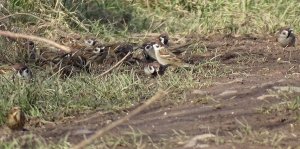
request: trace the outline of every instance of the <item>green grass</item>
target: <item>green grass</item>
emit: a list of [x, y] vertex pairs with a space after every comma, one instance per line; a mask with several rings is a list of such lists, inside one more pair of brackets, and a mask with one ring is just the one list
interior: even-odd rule
[[15, 138], [11, 140], [13, 141], [7, 142], [1, 142], [0, 144], [0, 148], [7, 149], [24, 148], [29, 148], [27, 147], [34, 148], [40, 148], [59, 149], [63, 149], [70, 148], [71, 145], [65, 140], [68, 138], [62, 138], [56, 143], [50, 142], [46, 143], [46, 142], [43, 138], [29, 134], [30, 135], [25, 135], [20, 138]]
[[240, 126], [239, 128], [232, 133], [230, 131], [230, 135], [232, 135], [232, 139], [229, 141], [232, 141], [234, 143], [244, 143], [257, 144], [275, 147], [276, 148], [278, 148], [280, 143], [282, 143], [286, 137], [286, 136], [287, 135], [282, 132], [270, 131], [265, 129], [255, 130], [245, 122], [240, 122], [242, 121], [237, 120], [237, 122]]
[[252, 34], [256, 34], [263, 35], [273, 33], [281, 26], [293, 26], [297, 32], [300, 20], [298, 16], [300, 5], [296, 0], [288, 1], [272, 1], [268, 0], [258, 1], [245, 0], [241, 1], [236, 0], [228, 1], [215, 0], [213, 1], [194, 1], [170, 0], [156, 1], [138, 0], [137, 1], [127, 0], [121, 2], [117, 0], [91, 0], [86, 3], [77, 0], [73, 1], [69, 0], [61, 0], [56, 3], [44, 0], [40, 1], [32, 0], [10, 0], [8, 4], [9, 13], [22, 12], [30, 13], [42, 19], [40, 21], [31, 16], [19, 16], [12, 20], [16, 22], [22, 21], [21, 26], [29, 22], [43, 24], [48, 23], [46, 30], [52, 30], [58, 27], [62, 27], [66, 29], [75, 29], [80, 31], [89, 32], [102, 38], [110, 40], [111, 38], [117, 40], [121, 37], [123, 38], [132, 33], [160, 32], [165, 31], [175, 34], [180, 33], [199, 33], [204, 35], [214, 33]]

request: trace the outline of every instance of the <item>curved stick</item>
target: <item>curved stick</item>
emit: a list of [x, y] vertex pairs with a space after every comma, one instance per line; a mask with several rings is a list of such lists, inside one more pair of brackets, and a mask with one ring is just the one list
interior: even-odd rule
[[32, 40], [43, 42], [53, 46], [57, 48], [66, 52], [71, 52], [71, 49], [69, 47], [61, 45], [55, 42], [48, 39], [36, 36], [31, 35], [27, 35], [23, 34], [15, 33], [7, 31], [4, 31], [0, 30], [0, 35], [13, 38], [22, 38]]

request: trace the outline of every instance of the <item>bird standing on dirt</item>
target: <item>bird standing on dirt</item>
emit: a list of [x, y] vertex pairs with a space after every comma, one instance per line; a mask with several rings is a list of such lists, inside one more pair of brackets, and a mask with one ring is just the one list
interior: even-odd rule
[[164, 47], [159, 44], [155, 43], [157, 44], [154, 44], [153, 46], [157, 60], [160, 64], [164, 66], [169, 65], [179, 67], [193, 67], [193, 65], [185, 63], [174, 54]]
[[104, 45], [98, 44], [94, 46], [80, 51], [79, 54], [80, 55], [85, 59], [86, 59], [88, 65], [91, 65], [93, 63], [99, 64], [103, 63], [105, 59], [108, 54], [108, 49]]
[[157, 42], [164, 46], [168, 46], [169, 38], [168, 34], [167, 33], [163, 33], [161, 34], [156, 38], [152, 41], [148, 41], [143, 44], [142, 46], [144, 57], [148, 60], [152, 61], [156, 60], [156, 58], [155, 53], [153, 48], [153, 44], [157, 43]]
[[20, 107], [16, 106], [9, 110], [9, 112], [7, 114], [7, 121], [6, 123], [8, 127], [12, 130], [23, 130], [26, 120], [25, 114], [23, 112]]
[[293, 35], [293, 30], [290, 28], [284, 28], [280, 30], [279, 33], [277, 40], [280, 44], [283, 48], [284, 46], [284, 48], [293, 46], [294, 48], [295, 44], [296, 38], [294, 34]]
[[154, 76], [159, 75], [163, 75], [164, 71], [165, 71], [165, 67], [161, 65], [156, 61], [154, 62], [145, 64], [144, 67], [144, 71], [146, 75], [150, 75]]
[[166, 45], [164, 46], [168, 46], [169, 41], [169, 37], [167, 33], [163, 33], [159, 35], [158, 38], [161, 44]]
[[156, 59], [155, 53], [153, 48], [153, 44], [155, 44], [154, 42], [152, 43], [144, 43], [142, 46], [143, 54], [145, 59], [149, 61], [155, 61]]

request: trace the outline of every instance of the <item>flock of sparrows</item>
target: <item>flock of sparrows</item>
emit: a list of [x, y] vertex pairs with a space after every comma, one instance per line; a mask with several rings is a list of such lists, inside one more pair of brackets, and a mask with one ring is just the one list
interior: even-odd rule
[[[27, 59], [33, 61], [41, 66], [50, 65], [51, 67], [69, 75], [77, 69], [82, 69], [89, 71], [92, 65], [100, 65], [112, 59], [115, 61], [119, 60], [129, 53], [133, 51], [133, 46], [125, 43], [109, 44], [105, 45], [99, 43], [95, 38], [87, 38], [83, 40], [85, 45], [77, 44], [75, 43], [82, 38], [64, 38], [60, 39], [61, 43], [72, 47], [73, 51], [69, 53], [66, 53], [55, 50], [46, 50], [37, 48], [32, 41], [26, 41], [23, 45], [27, 51]], [[193, 67], [193, 65], [186, 63], [170, 50], [169, 41], [169, 36], [165, 33], [164, 33], [155, 38], [144, 42], [141, 47], [145, 62], [143, 68], [146, 75], [162, 75], [168, 66], [181, 67]], [[7, 126], [13, 130], [23, 130], [24, 125], [26, 120], [25, 116], [20, 107], [14, 107], [7, 113]], [[295, 46], [296, 37], [291, 28], [281, 28], [277, 35], [277, 41], [283, 48]], [[31, 79], [33, 75], [29, 67], [24, 64], [16, 64], [11, 67], [15, 72], [14, 77], [29, 79]], [[129, 60], [132, 57], [128, 57]]]
[[[24, 41], [18, 42], [20, 46], [21, 51], [24, 55], [26, 63], [32, 63], [43, 68], [51, 68], [55, 73], [59, 72], [62, 76], [67, 77], [83, 70], [87, 72], [91, 72], [91, 69], [95, 70], [95, 66], [102, 66], [105, 64], [111, 64], [118, 61], [123, 58], [128, 54], [130, 55], [124, 61], [130, 63], [137, 61], [146, 62], [144, 68], [145, 74], [153, 75], [162, 74], [166, 67], [170, 65], [177, 67], [191, 67], [192, 65], [186, 63], [179, 59], [178, 56], [169, 51], [169, 38], [168, 34], [164, 33], [156, 37], [145, 41], [142, 45], [137, 48], [134, 48], [132, 44], [128, 43], [112, 43], [104, 44], [99, 42], [96, 38], [88, 37], [82, 38], [79, 36], [62, 37], [56, 41], [71, 48], [71, 52], [67, 53], [53, 47], [44, 47], [36, 45], [33, 41]], [[10, 67], [15, 73], [12, 78], [18, 77], [31, 80], [33, 78], [33, 74], [30, 68], [24, 63], [17, 63]], [[135, 49], [141, 49], [143, 50], [143, 58], [141, 59], [132, 56]], [[0, 75], [1, 71], [5, 72], [3, 68], [0, 67]]]

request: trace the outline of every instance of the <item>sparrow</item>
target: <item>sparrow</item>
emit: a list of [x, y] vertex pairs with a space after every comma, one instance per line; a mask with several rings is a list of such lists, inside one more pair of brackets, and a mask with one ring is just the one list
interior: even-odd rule
[[293, 46], [294, 48], [295, 44], [296, 38], [294, 34], [293, 33], [293, 29], [289, 28], [284, 28], [280, 29], [277, 40], [279, 42], [281, 46], [285, 48], [285, 47], [289, 47]]
[[24, 127], [26, 120], [25, 114], [23, 112], [20, 107], [16, 106], [9, 110], [9, 112], [7, 114], [7, 119], [6, 123], [8, 127], [12, 130], [24, 130]]
[[89, 64], [89, 65], [93, 63], [100, 64], [102, 64], [106, 58], [108, 54], [108, 47], [105, 46], [101, 44], [98, 44], [94, 46], [80, 51], [78, 54], [82, 56], [81, 57], [85, 59], [87, 64]]
[[161, 45], [156, 43], [156, 44], [153, 45], [153, 47], [155, 52], [156, 58], [159, 63], [164, 66], [169, 65], [179, 67], [192, 67], [193, 65], [185, 63], [174, 54], [171, 52], [165, 47], [161, 46]]
[[154, 50], [152, 46], [156, 43], [160, 43], [162, 45], [166, 46], [166, 47], [170, 45], [168, 45], [169, 39], [169, 37], [167, 33], [163, 33], [161, 34], [157, 37], [153, 39], [149, 40], [147, 40], [142, 44], [141, 48], [143, 49], [143, 53], [144, 55], [147, 60], [156, 60], [155, 55], [155, 54]]
[[70, 46], [79, 42], [80, 42], [81, 36], [78, 34], [67, 34], [66, 32], [66, 35], [61, 34], [61, 35], [58, 40], [57, 42], [58, 42], [64, 45]]
[[155, 61], [156, 59], [155, 52], [153, 48], [153, 44], [155, 44], [155, 42], [151, 42], [149, 43], [144, 43], [141, 48], [142, 48], [144, 57], [147, 61]]
[[[153, 46], [156, 42], [150, 42], [152, 43], [148, 42], [150, 43], [144, 43], [141, 47], [143, 50], [143, 55], [144, 57], [147, 61], [152, 62], [156, 60], [156, 57], [155, 52]], [[173, 53], [177, 55], [178, 55], [186, 51], [187, 50], [183, 50], [183, 48], [188, 46], [192, 44], [190, 43], [187, 43], [177, 46], [169, 48], [169, 46], [168, 49]]]
[[163, 75], [165, 71], [165, 68], [167, 68], [161, 65], [156, 61], [154, 62], [145, 64], [144, 67], [144, 73], [147, 75], [155, 76], [159, 75]]
[[158, 39], [162, 45], [167, 46], [168, 46], [169, 38], [169, 37], [167, 33], [163, 33], [159, 35], [158, 38]]
[[13, 81], [15, 78], [16, 75], [19, 78], [23, 78], [27, 80], [31, 80], [33, 77], [32, 72], [26, 65], [19, 63], [16, 64], [12, 66], [13, 71], [15, 71], [15, 74], [13, 76]]

